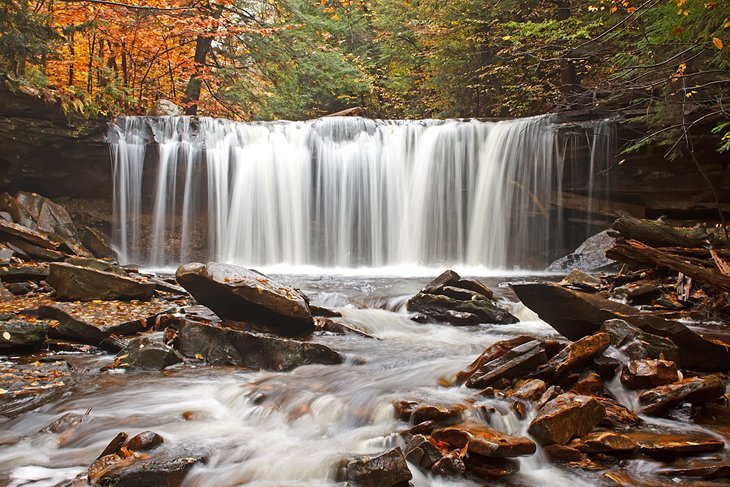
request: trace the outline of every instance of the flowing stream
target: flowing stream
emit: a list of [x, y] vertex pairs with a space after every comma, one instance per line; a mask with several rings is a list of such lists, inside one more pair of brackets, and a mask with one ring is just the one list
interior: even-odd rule
[[[422, 278], [315, 276], [277, 276], [286, 283], [300, 287], [311, 296], [314, 303], [338, 307], [346, 317], [368, 330], [377, 340], [356, 336], [321, 336], [316, 339], [347, 355], [346, 364], [333, 366], [309, 365], [287, 373], [242, 370], [234, 368], [186, 366], [161, 373], [99, 373], [99, 368], [112, 360], [112, 356], [64, 356], [80, 373], [68, 392], [62, 397], [31, 412], [0, 421], [0, 486], [57, 486], [83, 472], [120, 430], [132, 434], [151, 429], [161, 434], [169, 446], [208, 453], [208, 464], [194, 468], [186, 479], [185, 486], [335, 486], [334, 469], [342, 455], [376, 453], [401, 443], [394, 433], [408, 426], [393, 417], [392, 400], [431, 400], [458, 403], [472, 395], [466, 388], [439, 385], [471, 362], [488, 344], [515, 335], [555, 336], [554, 331], [517, 302], [510, 305], [522, 322], [512, 325], [485, 325], [461, 328], [437, 325], [421, 325], [410, 321], [402, 309], [405, 297], [414, 293], [430, 279]], [[549, 463], [539, 449], [535, 456], [520, 459], [520, 471], [500, 485], [535, 485], [592, 486], [600, 480], [600, 473], [568, 471]], [[525, 436], [532, 414], [521, 421], [503, 400], [485, 398], [479, 401], [495, 412], [483, 417], [497, 430]], [[83, 413], [90, 408], [89, 416], [75, 428], [58, 434], [39, 432], [66, 412]], [[463, 485], [476, 485], [462, 479], [451, 480], [425, 475], [412, 466], [415, 487]], [[640, 478], [651, 477], [657, 466], [644, 460], [624, 466]], [[485, 282], [496, 290], [500, 300], [509, 300], [507, 289], [496, 287], [502, 279], [486, 278]], [[669, 420], [652, 420], [665, 423], [676, 431], [700, 427]]]
[[[583, 178], [586, 196], [593, 197], [593, 178], [609, 164], [613, 142], [612, 120], [585, 121], [576, 131], [560, 131], [553, 115], [500, 122], [446, 120], [384, 121], [347, 117], [326, 118], [305, 122], [238, 123], [220, 119], [180, 117], [125, 117], [112, 124], [108, 135], [114, 163], [115, 242], [124, 260], [158, 268], [192, 260], [213, 260], [260, 267], [277, 265], [340, 268], [461, 265], [488, 269], [541, 268], [562, 249], [564, 222], [561, 213], [551, 210], [551, 203], [559, 204], [565, 179]], [[564, 169], [566, 159], [575, 160], [577, 147], [583, 147], [578, 168]]]

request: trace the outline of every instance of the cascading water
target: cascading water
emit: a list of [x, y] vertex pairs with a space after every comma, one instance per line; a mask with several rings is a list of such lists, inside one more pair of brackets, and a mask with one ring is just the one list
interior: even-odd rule
[[[566, 147], [560, 145], [552, 116], [498, 122], [466, 121], [378, 121], [359, 118], [327, 118], [305, 122], [240, 123], [220, 119], [179, 117], [125, 117], [112, 126], [109, 135], [114, 164], [115, 240], [123, 260], [159, 267], [198, 258], [261, 266], [283, 264], [291, 266], [359, 267], [464, 265], [491, 268], [534, 267], [535, 261], [543, 265], [560, 245], [562, 220], [549, 211], [550, 200], [561, 188]], [[590, 177], [600, 152], [591, 141]], [[587, 134], [598, 134], [612, 122], [602, 121]]]

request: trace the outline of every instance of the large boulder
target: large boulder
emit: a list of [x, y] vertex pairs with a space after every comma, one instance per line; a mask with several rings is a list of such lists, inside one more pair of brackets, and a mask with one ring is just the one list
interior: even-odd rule
[[730, 345], [721, 341], [706, 339], [682, 324], [644, 313], [634, 307], [610, 300], [598, 294], [591, 294], [567, 288], [551, 283], [532, 283], [528, 284], [512, 284], [511, 287], [523, 303], [534, 311], [557, 331], [573, 341], [598, 331], [606, 320], [622, 319], [642, 331], [667, 338], [679, 347], [680, 360], [683, 367], [700, 371], [726, 371], [730, 358]]
[[141, 279], [136, 279], [113, 272], [106, 271], [87, 266], [81, 266], [65, 263], [52, 263], [50, 267], [50, 272], [47, 282], [56, 290], [56, 298], [60, 300], [77, 301], [108, 300], [120, 299], [125, 300], [137, 299], [142, 300], [149, 300], [155, 292], [155, 284]]
[[564, 393], [547, 403], [539, 412], [528, 428], [528, 432], [543, 445], [555, 443], [564, 445], [573, 438], [582, 436], [591, 431], [605, 416], [605, 409], [595, 398], [588, 396], [582, 396], [569, 393]]
[[520, 321], [494, 300], [492, 291], [479, 281], [468, 279], [462, 279], [455, 271], [447, 270], [432, 281], [407, 302], [407, 309], [416, 314], [420, 321], [424, 321], [440, 323], [448, 323], [459, 326], [483, 323], [512, 324]]
[[576, 269], [588, 272], [596, 272], [610, 269], [616, 266], [616, 262], [606, 257], [606, 250], [612, 246], [616, 239], [609, 234], [610, 230], [605, 230], [589, 238], [580, 245], [574, 252], [551, 263], [546, 270], [549, 272], [565, 272]]
[[672, 361], [676, 363], [680, 360], [680, 354], [679, 347], [671, 340], [667, 338], [649, 333], [644, 332], [621, 319], [613, 319], [605, 322], [601, 327], [601, 331], [609, 334], [611, 340], [611, 344], [620, 350], [628, 357], [633, 360], [648, 359], [664, 359]]
[[285, 286], [264, 275], [240, 266], [215, 263], [193, 263], [179, 267], [176, 274], [177, 281], [200, 303], [211, 309], [221, 318], [236, 321], [259, 323], [274, 328], [283, 334], [298, 335], [311, 333], [315, 329], [314, 322], [306, 297], [298, 290]]
[[201, 358], [212, 365], [236, 365], [245, 367], [267, 369], [280, 371], [293, 369], [301, 365], [314, 364], [341, 364], [344, 358], [337, 352], [324, 345], [316, 343], [282, 338], [275, 336], [223, 328], [181, 318], [170, 321], [165, 333], [184, 357]]

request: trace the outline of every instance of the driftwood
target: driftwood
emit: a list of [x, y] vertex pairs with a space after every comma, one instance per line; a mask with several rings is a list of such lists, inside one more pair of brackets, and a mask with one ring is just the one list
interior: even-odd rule
[[681, 273], [696, 280], [707, 284], [723, 292], [730, 292], [730, 277], [713, 268], [705, 268], [690, 262], [681, 256], [661, 251], [636, 240], [625, 240], [619, 239], [606, 252], [607, 257], [623, 262], [636, 267], [648, 266], [656, 268], [662, 268]]
[[643, 218], [645, 215], [645, 206], [628, 203], [611, 201], [598, 198], [593, 198], [573, 193], [556, 191], [551, 193], [551, 204], [554, 206], [565, 208], [581, 212], [589, 212], [595, 214], [609, 216], [631, 215], [635, 217]]
[[705, 227], [677, 227], [660, 220], [647, 220], [625, 215], [615, 221], [612, 228], [618, 231], [624, 238], [634, 240], [655, 247], [682, 247], [699, 248], [706, 247], [710, 244], [719, 244], [723, 242], [723, 236]]
[[365, 109], [362, 107], [353, 107], [341, 111], [323, 116], [322, 118], [332, 117], [355, 116], [365, 116]]

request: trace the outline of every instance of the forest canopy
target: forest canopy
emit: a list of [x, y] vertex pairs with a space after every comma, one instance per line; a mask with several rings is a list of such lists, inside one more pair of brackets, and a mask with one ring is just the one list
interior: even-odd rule
[[658, 129], [635, 146], [675, 136], [695, 124], [712, 124], [723, 149], [730, 147], [730, 117], [727, 107], [730, 81], [730, 2], [719, 0], [548, 0], [369, 0], [4, 0], [5, 7], [0, 13], [0, 67], [15, 83], [58, 96], [68, 109], [101, 116], [146, 112], [155, 100], [168, 99], [183, 106], [189, 114], [211, 115], [243, 120], [312, 118], [354, 106], [364, 107], [369, 116], [386, 118], [515, 117], [568, 109], [596, 108], [620, 109]]

